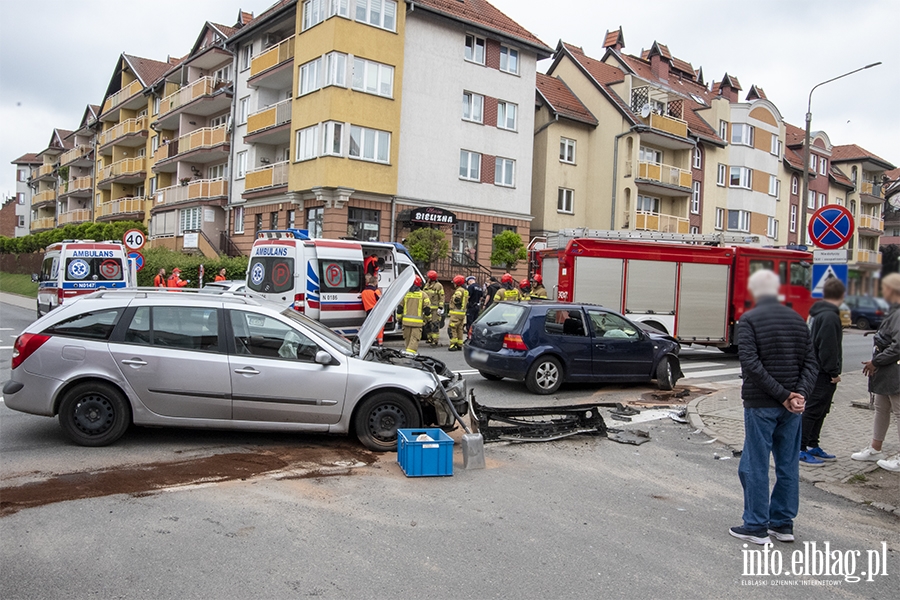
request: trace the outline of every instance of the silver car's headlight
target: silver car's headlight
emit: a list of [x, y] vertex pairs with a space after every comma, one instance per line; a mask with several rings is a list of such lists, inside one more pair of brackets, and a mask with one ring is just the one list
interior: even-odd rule
[[462, 400], [466, 398], [467, 384], [464, 378], [460, 377], [457, 381], [451, 382], [446, 388], [446, 393], [451, 400]]

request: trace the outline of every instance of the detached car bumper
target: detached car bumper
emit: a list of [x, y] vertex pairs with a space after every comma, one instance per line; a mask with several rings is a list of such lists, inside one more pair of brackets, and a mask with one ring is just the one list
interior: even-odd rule
[[479, 349], [464, 344], [464, 358], [469, 366], [480, 371], [503, 377], [519, 380], [524, 379], [533, 358], [523, 351], [515, 351], [503, 349], [498, 352]]

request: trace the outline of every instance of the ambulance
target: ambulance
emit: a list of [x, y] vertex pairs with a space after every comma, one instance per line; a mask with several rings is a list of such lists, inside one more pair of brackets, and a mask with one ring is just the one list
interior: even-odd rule
[[[314, 238], [310, 238], [306, 229], [260, 230], [252, 247], [246, 279], [246, 288], [274, 302], [291, 307], [344, 335], [355, 336], [366, 317], [360, 294], [365, 286], [366, 267], [377, 264], [378, 287], [385, 290], [403, 270], [412, 268], [418, 272], [406, 248], [398, 243], [368, 242]], [[385, 326], [385, 333], [396, 333], [403, 330], [395, 313]]]
[[32, 277], [39, 285], [37, 300], [37, 314], [39, 318], [44, 314], [73, 298], [101, 289], [135, 287], [134, 269], [129, 267], [128, 252], [123, 244], [112, 241], [96, 242], [92, 240], [66, 240], [48, 246], [45, 250], [40, 273]]

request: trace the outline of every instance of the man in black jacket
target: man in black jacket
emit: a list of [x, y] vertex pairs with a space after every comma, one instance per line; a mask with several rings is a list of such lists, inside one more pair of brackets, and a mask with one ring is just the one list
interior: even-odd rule
[[800, 457], [800, 464], [810, 466], [823, 466], [825, 461], [835, 461], [835, 456], [827, 453], [819, 445], [819, 436], [826, 416], [830, 410], [831, 404], [842, 369], [842, 329], [839, 306], [844, 300], [845, 286], [839, 279], [832, 277], [823, 284], [823, 300], [816, 303], [811, 307], [808, 320], [814, 348], [819, 368], [814, 388], [807, 402], [802, 418], [802, 431]]
[[[789, 542], [794, 540], [793, 523], [799, 509], [799, 455], [801, 431], [801, 413], [814, 385], [818, 368], [807, 324], [799, 314], [778, 302], [780, 279], [774, 272], [762, 268], [749, 278], [748, 288], [756, 301], [756, 307], [741, 317], [738, 338], [739, 354], [743, 377], [742, 392], [744, 411], [745, 439], [739, 467], [739, 475], [744, 493], [743, 525], [729, 529], [732, 536], [760, 545], [771, 543], [770, 534], [780, 541]], [[776, 482], [769, 497], [769, 466], [770, 454], [775, 460]]]
[[485, 291], [484, 296], [484, 308], [486, 309], [494, 302], [494, 297], [501, 286], [499, 282], [496, 277], [490, 275], [489, 279], [489, 283]]

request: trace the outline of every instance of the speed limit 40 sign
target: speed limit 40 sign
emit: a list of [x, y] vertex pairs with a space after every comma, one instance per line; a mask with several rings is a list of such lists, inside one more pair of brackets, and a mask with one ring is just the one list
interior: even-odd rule
[[130, 229], [123, 234], [123, 243], [129, 250], [136, 251], [140, 250], [145, 245], [146, 239], [144, 233], [137, 229]]

